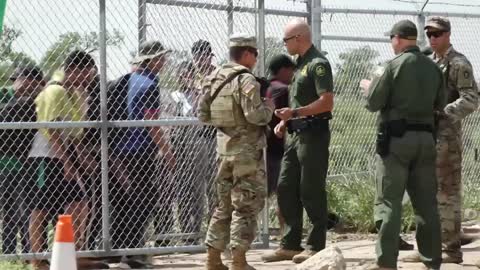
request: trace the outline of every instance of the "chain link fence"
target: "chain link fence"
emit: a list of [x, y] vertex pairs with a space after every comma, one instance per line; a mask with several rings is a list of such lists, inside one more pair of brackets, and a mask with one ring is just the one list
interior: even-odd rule
[[[268, 76], [265, 66], [273, 55], [285, 52], [283, 42], [283, 27], [292, 17], [310, 19], [311, 4], [297, 1], [194, 0], [83, 1], [39, 0], [33, 5], [27, 0], [8, 1], [0, 49], [1, 224], [2, 259], [44, 258], [49, 255], [56, 216], [60, 213], [73, 213], [79, 256], [111, 256], [191, 251], [201, 251], [206, 228], [216, 202], [214, 179], [216, 170], [215, 131], [200, 124], [194, 116], [202, 78], [214, 68], [228, 61], [227, 48], [228, 35], [235, 32], [245, 32], [259, 36], [260, 56], [255, 72], [261, 76]], [[374, 66], [394, 56], [388, 41], [382, 35], [394, 22], [405, 18], [420, 22], [423, 17], [411, 12], [375, 11], [322, 8], [321, 45], [334, 69], [336, 102], [334, 114], [329, 175], [330, 179], [372, 174], [375, 116], [364, 109], [358, 85], [360, 80], [368, 77]], [[477, 150], [479, 143], [476, 129], [480, 116], [476, 112], [465, 121], [464, 181], [467, 198], [478, 205]], [[452, 16], [454, 46], [470, 58], [478, 79], [480, 56], [475, 48], [474, 36], [469, 35], [472, 24], [480, 24], [479, 16]], [[124, 75], [147, 68], [135, 59], [143, 41], [158, 40], [165, 49], [171, 50], [167, 57], [148, 67], [153, 73], [137, 72], [142, 75], [127, 79]], [[269, 222], [276, 222], [274, 215], [261, 214], [257, 244], [268, 244]], [[70, 54], [79, 48], [88, 54]], [[269, 209], [272, 214], [276, 204], [273, 198]]]

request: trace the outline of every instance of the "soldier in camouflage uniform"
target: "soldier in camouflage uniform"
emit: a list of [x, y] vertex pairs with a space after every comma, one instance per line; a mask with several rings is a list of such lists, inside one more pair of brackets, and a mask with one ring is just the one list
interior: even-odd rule
[[266, 145], [265, 127], [271, 120], [274, 108], [273, 102], [269, 100], [263, 102], [260, 96], [260, 86], [250, 71], [256, 63], [257, 50], [255, 37], [240, 34], [230, 37], [230, 62], [217, 69], [208, 77], [203, 85], [204, 94], [199, 104], [198, 116], [201, 121], [217, 127], [218, 172], [216, 177], [218, 204], [211, 219], [205, 241], [208, 251], [206, 269], [213, 270], [219, 269], [224, 270], [229, 269], [221, 262], [220, 253], [226, 248], [229, 237], [233, 256], [232, 270], [254, 269], [246, 263], [245, 254], [255, 237], [257, 215], [263, 208], [266, 195], [266, 179], [264, 159], [262, 150]]
[[[462, 161], [462, 120], [477, 109], [479, 100], [477, 85], [475, 81], [471, 63], [464, 55], [456, 51], [450, 43], [451, 25], [448, 19], [440, 17], [432, 17], [427, 22], [425, 29], [433, 51], [431, 57], [442, 69], [446, 82], [448, 104], [443, 111], [438, 113], [437, 118], [438, 125], [437, 138], [437, 154], [438, 202], [439, 212], [442, 229], [443, 263], [462, 263], [461, 240], [462, 196], [462, 183], [461, 179]], [[415, 255], [404, 260], [408, 261], [419, 261], [419, 256]]]

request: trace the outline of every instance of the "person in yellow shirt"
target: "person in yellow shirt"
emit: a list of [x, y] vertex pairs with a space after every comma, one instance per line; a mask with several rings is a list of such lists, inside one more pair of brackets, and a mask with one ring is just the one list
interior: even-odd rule
[[[85, 153], [80, 142], [84, 132], [83, 128], [75, 128], [55, 129], [49, 128], [47, 129], [39, 129], [35, 137], [29, 157], [33, 159], [35, 165], [37, 178], [36, 185], [37, 190], [30, 223], [30, 234], [32, 253], [42, 252], [45, 240], [43, 235], [49, 220], [59, 214], [72, 214], [76, 243], [76, 249], [79, 250], [83, 248], [88, 210], [86, 191], [78, 170]], [[80, 121], [85, 120], [86, 112], [88, 107], [86, 101], [86, 88], [92, 79], [92, 71], [95, 67], [95, 61], [89, 54], [83, 51], [76, 50], [70, 53], [63, 62], [63, 74], [57, 73], [53, 76], [53, 80], [42, 90], [35, 100], [37, 121], [42, 122], [65, 121]], [[45, 261], [32, 260], [34, 269], [48, 269]], [[79, 259], [79, 266], [87, 267], [92, 264], [88, 261]], [[96, 269], [106, 269], [108, 265], [99, 264], [92, 266]]]

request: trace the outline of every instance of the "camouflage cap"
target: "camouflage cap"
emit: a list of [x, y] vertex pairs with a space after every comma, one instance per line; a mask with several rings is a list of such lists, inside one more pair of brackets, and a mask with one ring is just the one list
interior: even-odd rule
[[418, 35], [418, 32], [416, 26], [412, 21], [408, 20], [402, 20], [394, 24], [391, 30], [385, 33], [385, 36], [398, 36], [401, 38], [411, 40], [416, 40]]
[[141, 44], [139, 50], [137, 54], [131, 61], [132, 64], [137, 64], [142, 62], [146, 60], [152, 59], [158, 56], [164, 55], [171, 52], [171, 50], [169, 50], [165, 49], [165, 48], [161, 42], [157, 41], [148, 41]]
[[450, 21], [447, 18], [443, 17], [435, 16], [430, 18], [429, 18], [424, 28], [425, 30], [429, 28], [435, 28], [442, 31], [450, 32], [451, 30], [451, 25]]
[[239, 34], [234, 34], [230, 36], [229, 47], [246, 47], [257, 48], [256, 37], [252, 35], [249, 35], [245, 33], [237, 33]]

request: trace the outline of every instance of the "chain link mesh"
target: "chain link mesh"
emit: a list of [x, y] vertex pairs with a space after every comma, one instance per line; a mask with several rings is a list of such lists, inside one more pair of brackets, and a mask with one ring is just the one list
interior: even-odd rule
[[[264, 28], [260, 30], [255, 1], [235, 0], [183, 0], [106, 1], [107, 89], [107, 119], [115, 122], [117, 127], [108, 126], [108, 157], [101, 154], [101, 129], [101, 85], [98, 67], [100, 62], [98, 24], [100, 18], [98, 1], [37, 0], [33, 6], [28, 0], [9, 0], [0, 47], [0, 119], [2, 123], [0, 156], [1, 206], [1, 254], [37, 253], [51, 250], [53, 229], [59, 213], [73, 214], [78, 249], [90, 251], [103, 249], [103, 203], [108, 203], [110, 244], [112, 248], [126, 250], [123, 254], [138, 248], [184, 247], [201, 245], [216, 201], [214, 179], [216, 167], [214, 130], [200, 125], [194, 118], [201, 79], [214, 67], [227, 62], [227, 38], [232, 32], [265, 33], [265, 64], [276, 54], [286, 53], [282, 39], [284, 25], [295, 16], [303, 17], [309, 14], [305, 4], [298, 1], [267, 1]], [[334, 176], [373, 172], [372, 164], [375, 116], [364, 109], [358, 85], [360, 80], [367, 77], [374, 66], [387, 60], [393, 56], [390, 46], [383, 38], [383, 33], [396, 21], [406, 18], [416, 21], [416, 16], [380, 15], [373, 14], [322, 13], [322, 46], [334, 70], [336, 102], [333, 121], [329, 175]], [[479, 188], [477, 159], [478, 131], [474, 128], [480, 119], [477, 112], [464, 121], [464, 176], [466, 199], [478, 204], [479, 198], [475, 193]], [[132, 62], [139, 49], [139, 41], [158, 40], [169, 53], [157, 78], [145, 74], [126, 83], [120, 78], [131, 71], [145, 68]], [[452, 21], [454, 46], [472, 60], [476, 77], [480, 78], [480, 56], [475, 47], [475, 37], [468, 31], [479, 19], [454, 17]], [[108, 198], [102, 198], [102, 159], [108, 166]], [[211, 50], [199, 45], [203, 56], [195, 57], [191, 47], [199, 40], [210, 42]], [[145, 121], [149, 119], [172, 120], [166, 125], [152, 125]], [[33, 129], [18, 129], [34, 121], [43, 124]], [[138, 90], [131, 96], [124, 90], [127, 85]], [[77, 48], [88, 54], [71, 55]], [[364, 41], [365, 37], [379, 39], [374, 41]], [[60, 128], [54, 128], [53, 124], [65, 124]], [[66, 62], [65, 72], [58, 72]], [[271, 212], [276, 207], [272, 199]]]

